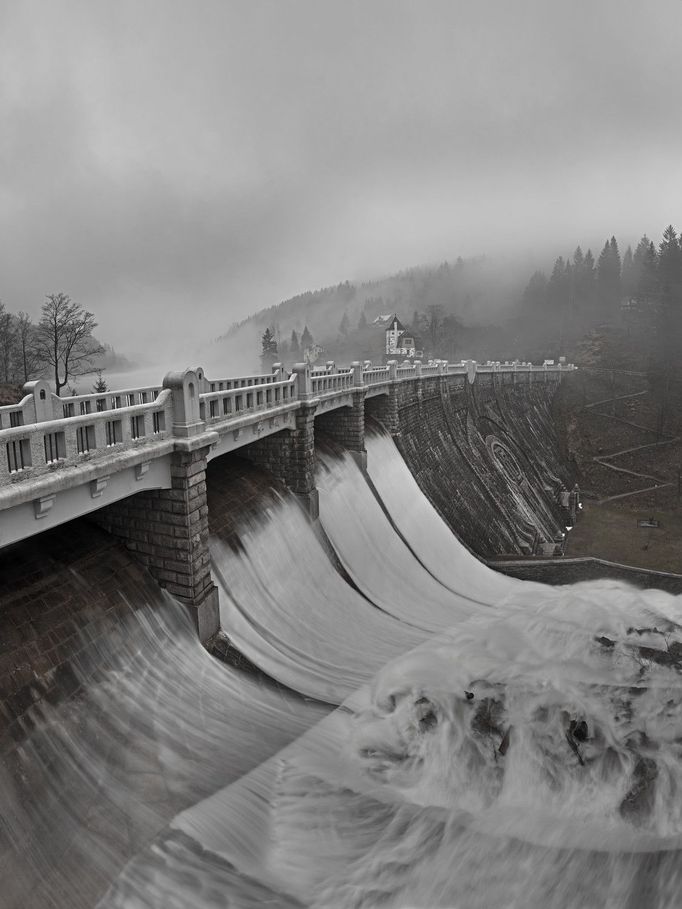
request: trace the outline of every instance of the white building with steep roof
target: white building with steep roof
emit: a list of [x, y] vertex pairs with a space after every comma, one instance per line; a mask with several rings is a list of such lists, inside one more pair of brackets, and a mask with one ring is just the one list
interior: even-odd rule
[[408, 333], [396, 314], [382, 314], [373, 320], [373, 324], [385, 329], [385, 356], [396, 356], [413, 357], [417, 355], [416, 345], [414, 337]]

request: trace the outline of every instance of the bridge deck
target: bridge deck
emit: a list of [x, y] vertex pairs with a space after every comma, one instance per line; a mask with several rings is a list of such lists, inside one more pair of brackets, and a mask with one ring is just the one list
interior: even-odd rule
[[208, 380], [201, 368], [168, 374], [161, 385], [58, 398], [43, 379], [25, 384], [25, 396], [19, 404], [0, 407], [0, 547], [144, 489], [170, 486], [169, 457], [173, 452], [208, 448], [210, 458], [230, 452], [261, 438], [295, 427], [296, 413], [303, 403], [315, 405], [317, 414], [353, 405], [354, 396], [366, 397], [387, 394], [395, 385], [437, 377], [466, 376], [471, 383], [478, 374], [491, 374], [503, 381], [524, 381], [561, 376], [573, 366], [463, 362], [455, 364], [441, 363], [399, 365], [393, 361], [383, 366], [356, 363], [338, 368], [332, 362], [320, 370], [298, 363], [290, 374], [277, 363], [272, 373]]

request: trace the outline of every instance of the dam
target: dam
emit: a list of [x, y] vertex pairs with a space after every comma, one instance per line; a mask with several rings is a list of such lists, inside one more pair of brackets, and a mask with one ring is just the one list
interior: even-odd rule
[[551, 586], [494, 571], [487, 563], [505, 557], [554, 559], [577, 505], [564, 494], [574, 485], [552, 406], [567, 367], [467, 363], [409, 367], [354, 365], [211, 381], [200, 368], [169, 374], [160, 387], [56, 400], [37, 382], [18, 406], [0, 409], [0, 569], [2, 573], [0, 907], [432, 907], [663, 907], [676, 905], [682, 826], [679, 810], [682, 629], [679, 597], [633, 575]]

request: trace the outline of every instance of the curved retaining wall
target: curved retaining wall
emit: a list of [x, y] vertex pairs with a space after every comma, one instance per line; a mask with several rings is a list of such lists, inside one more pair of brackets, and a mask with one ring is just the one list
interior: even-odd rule
[[489, 560], [489, 566], [502, 573], [521, 579], [556, 585], [570, 584], [607, 578], [626, 582], [642, 589], [653, 588], [663, 590], [676, 595], [682, 594], [682, 575], [630, 566], [601, 559], [585, 557], [562, 560], [549, 559], [538, 561], [514, 560], [509, 562]]
[[529, 554], [542, 550], [543, 545], [560, 539], [565, 527], [565, 516], [557, 501], [561, 483], [570, 488], [574, 479], [563, 457], [552, 414], [552, 404], [557, 382], [512, 384], [495, 375], [478, 375], [472, 385], [465, 376], [449, 376], [445, 382], [436, 377], [422, 380], [421, 394], [414, 395], [410, 388], [398, 393], [398, 446], [421, 488], [457, 536], [478, 555], [489, 557], [498, 554]]

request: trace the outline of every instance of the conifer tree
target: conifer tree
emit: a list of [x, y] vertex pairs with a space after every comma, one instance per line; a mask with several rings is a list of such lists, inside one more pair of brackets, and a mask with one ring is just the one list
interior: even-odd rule
[[620, 285], [621, 263], [616, 239], [614, 235], [606, 242], [599, 259], [597, 269], [597, 279], [601, 317], [610, 320], [615, 317], [620, 298], [621, 289]]
[[556, 313], [561, 312], [562, 308], [568, 303], [567, 264], [561, 255], [555, 261], [548, 287], [548, 300], [551, 310]]
[[299, 339], [296, 331], [292, 330], [290, 342], [290, 351], [292, 355], [296, 355], [300, 353]]
[[548, 286], [548, 282], [545, 273], [538, 270], [532, 275], [524, 292], [523, 298], [527, 309], [533, 313], [540, 312], [547, 302]]
[[583, 262], [583, 274], [585, 279], [586, 285], [592, 288], [596, 277], [596, 270], [595, 261], [591, 249], [588, 249]]
[[339, 325], [339, 332], [343, 337], [347, 337], [349, 330], [349, 321], [348, 316], [345, 311]]
[[623, 294], [630, 298], [634, 296], [636, 285], [636, 279], [633, 250], [629, 244], [623, 257], [621, 275], [621, 283]]
[[262, 336], [262, 344], [261, 361], [265, 369], [270, 369], [277, 359], [278, 353], [277, 343], [273, 333], [268, 326]]
[[309, 330], [307, 325], [305, 325], [303, 332], [301, 336], [301, 340], [300, 344], [302, 351], [310, 349], [313, 345], [313, 338]]
[[108, 389], [107, 383], [103, 376], [103, 370], [98, 368], [97, 373], [97, 377], [95, 382], [93, 386], [93, 392], [99, 394], [105, 393]]
[[673, 226], [669, 225], [664, 231], [662, 240], [659, 245], [658, 258], [658, 272], [662, 289], [671, 289], [680, 283], [682, 267], [682, 257], [676, 232]]
[[581, 316], [581, 326], [585, 319], [585, 315], [590, 311], [593, 298], [594, 270], [594, 261], [590, 250], [584, 255], [579, 245], [574, 252], [571, 276], [571, 299], [574, 315]]
[[[682, 342], [682, 253], [674, 226], [669, 225], [665, 230], [658, 250], [655, 289], [650, 298], [655, 319], [654, 343], [649, 371], [649, 377], [654, 399], [659, 406], [658, 429], [660, 437], [668, 420], [671, 403], [671, 384], [679, 368], [679, 352]], [[651, 244], [649, 258], [656, 254]]]
[[657, 256], [653, 242], [644, 234], [637, 246], [633, 255], [633, 276], [635, 289], [634, 294], [637, 301], [642, 302], [657, 292]]
[[364, 331], [367, 327], [367, 319], [365, 315], [364, 310], [360, 315], [358, 323], [358, 331]]

